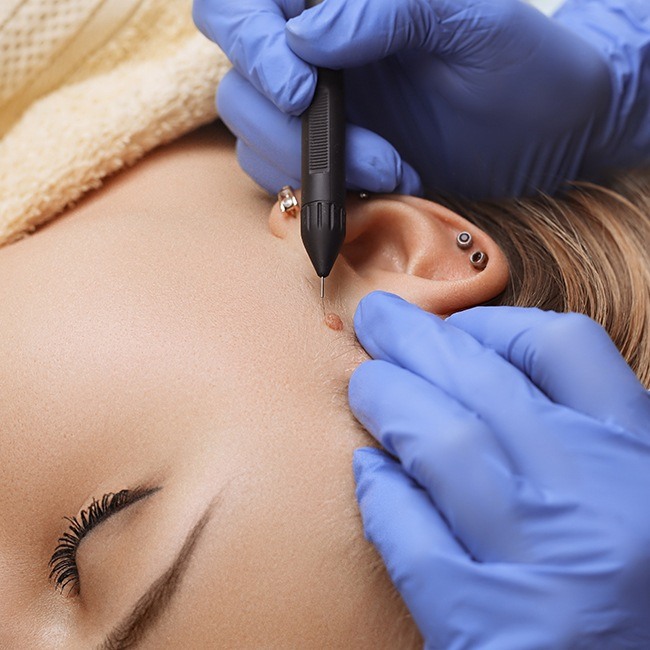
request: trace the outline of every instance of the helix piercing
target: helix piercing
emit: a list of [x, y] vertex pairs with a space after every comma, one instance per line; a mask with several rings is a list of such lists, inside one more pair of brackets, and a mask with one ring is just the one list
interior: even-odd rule
[[364, 191], [360, 191], [358, 197], [363, 200], [370, 198], [370, 194], [368, 192]]
[[291, 186], [286, 185], [278, 192], [277, 197], [279, 207], [281, 212], [286, 214], [291, 217], [296, 217], [300, 209], [297, 199]]
[[456, 242], [459, 248], [463, 249], [467, 249], [471, 247], [473, 242], [472, 235], [466, 231], [462, 231], [457, 235]]
[[483, 270], [486, 266], [488, 262], [488, 255], [482, 251], [476, 251], [470, 255], [470, 263], [478, 270]]

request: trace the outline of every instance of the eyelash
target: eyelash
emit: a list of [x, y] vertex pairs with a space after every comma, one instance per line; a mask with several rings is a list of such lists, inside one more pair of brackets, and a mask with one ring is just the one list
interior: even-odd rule
[[125, 489], [118, 492], [105, 494], [100, 500], [92, 499], [91, 504], [80, 512], [78, 516], [64, 518], [70, 522], [68, 529], [59, 539], [54, 552], [48, 564], [51, 570], [49, 576], [50, 580], [54, 582], [55, 588], [63, 594], [68, 586], [67, 595], [78, 595], [80, 591], [79, 574], [76, 559], [77, 550], [82, 539], [95, 527], [112, 515], [141, 499], [155, 492], [158, 488], [136, 488], [132, 490]]

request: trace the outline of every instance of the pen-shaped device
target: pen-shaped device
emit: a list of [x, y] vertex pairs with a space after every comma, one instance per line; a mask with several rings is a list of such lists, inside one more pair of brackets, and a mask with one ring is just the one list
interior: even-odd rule
[[[316, 90], [311, 104], [302, 116], [302, 179], [301, 236], [306, 250], [321, 281], [321, 298], [324, 298], [324, 279], [329, 275], [343, 243], [346, 229], [345, 196], [345, 122], [342, 71], [323, 68], [318, 68]], [[323, 0], [305, 0], [307, 9], [318, 5]]]

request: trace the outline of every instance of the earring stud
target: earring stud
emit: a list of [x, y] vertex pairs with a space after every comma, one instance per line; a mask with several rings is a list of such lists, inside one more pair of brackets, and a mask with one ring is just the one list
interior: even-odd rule
[[483, 270], [486, 266], [488, 262], [488, 255], [482, 251], [476, 251], [470, 255], [470, 263], [478, 270]]
[[472, 235], [466, 231], [462, 231], [457, 235], [456, 242], [459, 248], [463, 249], [467, 249], [471, 247], [473, 242]]
[[291, 186], [288, 185], [281, 188], [277, 195], [278, 204], [281, 212], [286, 214], [291, 217], [296, 217], [300, 209], [297, 199]]

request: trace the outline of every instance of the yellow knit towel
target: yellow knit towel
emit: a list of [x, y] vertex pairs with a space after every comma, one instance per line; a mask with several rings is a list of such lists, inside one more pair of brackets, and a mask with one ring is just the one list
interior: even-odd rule
[[90, 189], [98, 187], [103, 178], [132, 163], [153, 148], [216, 118], [214, 95], [219, 81], [228, 69], [229, 62], [218, 48], [198, 33], [191, 20], [191, 0], [1, 0], [0, 17], [0, 245], [14, 241], [52, 218]]

